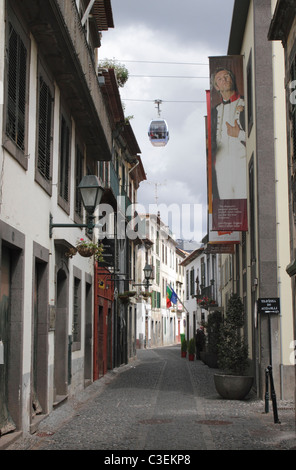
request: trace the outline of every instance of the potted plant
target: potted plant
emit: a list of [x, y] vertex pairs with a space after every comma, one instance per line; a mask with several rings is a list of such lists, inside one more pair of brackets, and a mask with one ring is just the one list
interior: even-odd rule
[[208, 307], [215, 307], [217, 304], [215, 300], [210, 298], [206, 296], [200, 297], [199, 295], [197, 298], [197, 305], [207, 310], [210, 308]]
[[89, 257], [94, 256], [96, 261], [103, 261], [103, 246], [100, 244], [80, 238], [77, 242], [75, 247], [69, 249], [69, 251], [65, 254], [69, 257], [67, 258], [71, 258], [74, 256], [78, 253], [82, 256], [85, 257]]
[[244, 341], [241, 330], [244, 325], [244, 314], [243, 303], [238, 295], [234, 294], [230, 298], [227, 307], [226, 317], [221, 329], [220, 339], [218, 345], [218, 362], [219, 368], [223, 370], [224, 374], [215, 374], [214, 378], [216, 389], [223, 398], [234, 399], [242, 399], [250, 392], [253, 382], [253, 377], [245, 375], [246, 370], [248, 366], [248, 348]]
[[220, 339], [221, 330], [222, 322], [222, 314], [219, 310], [215, 310], [208, 315], [207, 326], [206, 325], [207, 331], [207, 348], [205, 356], [205, 360], [207, 365], [211, 368], [218, 368], [218, 346]]
[[193, 361], [194, 360], [195, 348], [195, 340], [196, 339], [192, 338], [189, 340], [188, 349], [188, 353], [189, 361]]
[[125, 291], [123, 292], [118, 294], [118, 297], [123, 304], [129, 303], [130, 302], [130, 298], [136, 295], [136, 291]]
[[186, 339], [183, 339], [182, 343], [181, 341], [181, 357], [185, 357], [186, 359], [187, 351], [187, 343]]

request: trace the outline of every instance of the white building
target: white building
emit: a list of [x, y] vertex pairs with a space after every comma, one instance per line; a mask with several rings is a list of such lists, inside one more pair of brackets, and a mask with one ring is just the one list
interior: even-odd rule
[[[144, 285], [137, 287], [138, 291], [137, 318], [137, 341], [138, 347], [150, 347], [176, 343], [180, 341], [180, 335], [183, 331], [183, 307], [184, 281], [183, 270], [180, 266], [180, 260], [184, 259], [185, 255], [183, 251], [178, 249], [175, 239], [169, 228], [163, 224], [159, 215], [147, 214], [142, 219], [145, 220], [145, 236], [142, 240], [142, 246], [138, 248], [138, 262], [137, 269], [138, 277], [136, 284], [144, 284], [144, 276], [143, 269], [146, 264], [153, 266], [154, 274], [154, 278], [150, 284], [148, 297], [139, 293], [147, 290]], [[176, 292], [178, 299], [177, 303], [167, 307], [167, 286], [170, 286]]]
[[184, 302], [186, 313], [185, 338], [188, 340], [194, 337], [196, 331], [207, 319], [208, 313], [216, 306], [221, 306], [220, 283], [220, 255], [207, 253], [207, 245], [203, 245], [188, 255], [180, 265], [184, 267], [185, 289], [185, 298]]

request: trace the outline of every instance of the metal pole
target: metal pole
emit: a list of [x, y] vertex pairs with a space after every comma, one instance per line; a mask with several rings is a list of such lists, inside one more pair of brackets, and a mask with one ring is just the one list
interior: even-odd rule
[[280, 425], [280, 422], [278, 418], [277, 406], [275, 389], [274, 388], [274, 384], [272, 371], [272, 367], [270, 366], [268, 367], [270, 380], [271, 386], [271, 395], [273, 407], [274, 423], [279, 423]]
[[278, 416], [277, 408], [276, 395], [274, 385], [272, 369], [272, 350], [271, 327], [271, 323], [270, 312], [266, 312], [268, 313], [269, 334], [269, 338], [270, 358], [270, 364], [267, 368], [268, 373], [270, 381], [270, 386], [272, 403], [273, 407], [274, 423], [280, 423]]
[[268, 382], [269, 378], [269, 372], [268, 368], [266, 368], [265, 373], [265, 388], [266, 386], [265, 395], [265, 413], [269, 413], [269, 386]]

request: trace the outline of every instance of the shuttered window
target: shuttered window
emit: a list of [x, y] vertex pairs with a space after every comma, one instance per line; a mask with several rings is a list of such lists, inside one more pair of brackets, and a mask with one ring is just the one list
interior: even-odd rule
[[6, 133], [19, 149], [25, 151], [26, 118], [26, 100], [27, 78], [27, 50], [21, 36], [10, 21], [8, 27], [8, 41], [7, 56], [8, 60], [7, 79], [7, 93], [6, 116]]
[[38, 130], [38, 158], [37, 167], [40, 174], [46, 181], [50, 181], [51, 177], [51, 164], [52, 130], [53, 101], [51, 89], [42, 76], [39, 77], [39, 107]]
[[70, 194], [70, 128], [66, 119], [62, 114], [61, 119], [61, 123], [60, 146], [60, 157], [59, 180], [59, 194], [61, 199], [67, 203], [69, 202]]
[[[290, 108], [291, 110], [290, 117], [291, 115], [291, 138], [292, 142], [291, 143], [293, 160], [295, 163], [296, 157], [296, 104], [292, 104]], [[296, 56], [295, 56], [292, 62], [290, 72], [290, 76], [291, 82], [292, 82], [296, 81]], [[293, 90], [295, 90], [295, 87], [293, 87]]]
[[73, 323], [72, 327], [73, 337], [73, 343], [77, 343], [80, 342], [80, 329], [81, 307], [81, 283], [79, 279], [75, 278], [74, 279], [73, 300]]
[[75, 177], [75, 182], [76, 180], [75, 189], [75, 211], [79, 217], [82, 217], [82, 201], [80, 191], [78, 190], [78, 186], [80, 183], [82, 179], [83, 171], [83, 154], [80, 146], [77, 143], [76, 148], [76, 156]]

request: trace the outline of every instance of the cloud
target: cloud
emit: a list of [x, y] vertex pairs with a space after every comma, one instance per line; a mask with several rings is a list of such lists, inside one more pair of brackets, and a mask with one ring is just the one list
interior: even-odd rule
[[[205, 90], [209, 88], [208, 56], [226, 55], [232, 12], [233, 0], [209, 0], [205, 3], [201, 0], [184, 0], [180, 3], [172, 0], [123, 0], [112, 0], [113, 13], [115, 28], [103, 33], [102, 45], [99, 51], [100, 58], [114, 58], [125, 64], [129, 71], [130, 78], [120, 93], [125, 106], [125, 114], [135, 117], [130, 121], [141, 151], [141, 156], [148, 181], [142, 183], [138, 191], [138, 201], [147, 207], [155, 203], [170, 205], [201, 205], [202, 209], [199, 224], [202, 229], [196, 229], [198, 235], [206, 230], [207, 187], [206, 178], [205, 124], [206, 106], [206, 97]], [[167, 120], [170, 132], [170, 139], [167, 147], [157, 148], [152, 146], [148, 138], [148, 129], [150, 121], [158, 116], [154, 102], [157, 98], [163, 100], [161, 107], [161, 117]], [[184, 218], [188, 219], [188, 227], [195, 220], [188, 206], [183, 212]]]

